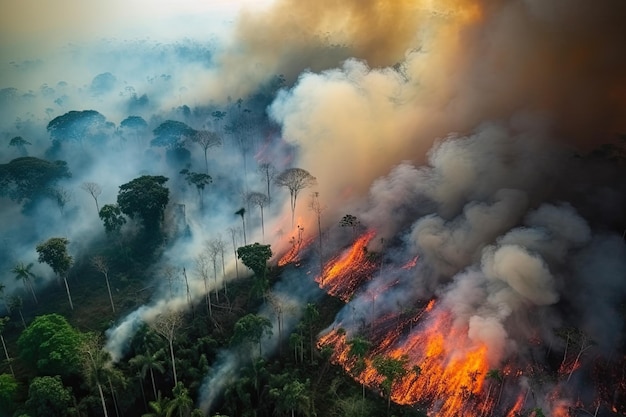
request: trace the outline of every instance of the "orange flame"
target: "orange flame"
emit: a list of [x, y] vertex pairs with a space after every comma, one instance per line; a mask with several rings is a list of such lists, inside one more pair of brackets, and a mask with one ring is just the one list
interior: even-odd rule
[[331, 295], [336, 296], [345, 301], [349, 300], [353, 293], [358, 287], [375, 269], [375, 265], [368, 259], [367, 244], [372, 240], [375, 235], [374, 231], [370, 230], [356, 239], [352, 246], [340, 255], [332, 259], [324, 266], [322, 275], [316, 278], [316, 282]]

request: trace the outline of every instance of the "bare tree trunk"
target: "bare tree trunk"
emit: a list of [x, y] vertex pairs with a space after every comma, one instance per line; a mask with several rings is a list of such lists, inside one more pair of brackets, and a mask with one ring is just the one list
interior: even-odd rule
[[2, 343], [6, 358], [8, 364], [11, 372], [12, 376], [15, 377], [14, 371], [11, 364], [11, 359], [9, 356], [4, 339], [2, 334], [0, 334], [0, 339]]
[[64, 275], [63, 279], [67, 293], [70, 306], [72, 310], [74, 309], [69, 287], [68, 284], [67, 279]]
[[153, 370], [153, 369], [150, 365], [151, 383], [152, 381], [153, 393], [156, 401], [158, 399], [157, 397], [157, 393], [155, 381]]
[[104, 274], [105, 276], [106, 283], [112, 309], [112, 310], [115, 314], [115, 309], [111, 291], [110, 286], [109, 280], [108, 278], [108, 274]]
[[102, 388], [99, 382], [97, 385], [99, 392], [100, 397], [103, 410], [104, 414], [105, 417], [108, 417], [108, 413], [107, 410], [104, 396]]
[[177, 378], [177, 374], [176, 370], [175, 361], [174, 351], [173, 344], [173, 338], [170, 338], [169, 341], [170, 350], [171, 354], [172, 366], [174, 378], [174, 382], [175, 382], [174, 386], [176, 386], [178, 382]]

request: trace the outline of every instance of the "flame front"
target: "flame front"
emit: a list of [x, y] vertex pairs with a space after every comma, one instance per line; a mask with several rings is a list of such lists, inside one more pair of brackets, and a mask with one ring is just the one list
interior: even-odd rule
[[367, 280], [376, 267], [374, 263], [368, 258], [367, 244], [372, 240], [375, 235], [375, 231], [369, 231], [356, 239], [352, 246], [340, 255], [332, 259], [324, 266], [322, 275], [315, 280], [330, 294], [346, 301], [350, 299], [356, 289], [366, 280]]

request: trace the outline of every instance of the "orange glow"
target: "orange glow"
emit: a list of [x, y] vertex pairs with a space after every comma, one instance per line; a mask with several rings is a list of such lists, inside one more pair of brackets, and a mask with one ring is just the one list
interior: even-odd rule
[[[408, 357], [407, 374], [393, 384], [391, 398], [397, 404], [436, 403], [436, 416], [447, 417], [483, 415], [493, 407], [493, 399], [485, 395], [485, 378], [490, 368], [487, 359], [487, 345], [472, 342], [467, 336], [467, 329], [453, 327], [450, 313], [441, 309], [434, 309], [435, 304], [432, 300], [418, 315], [428, 314], [427, 319], [403, 340], [399, 340], [399, 332], [391, 332], [373, 347], [369, 356], [365, 358], [366, 368], [360, 375], [352, 375], [360, 382], [375, 389], [379, 386], [383, 378], [372, 365], [374, 357], [381, 355], [393, 358]], [[345, 335], [334, 329], [319, 340], [319, 346], [330, 345], [335, 349], [331, 360], [341, 365], [351, 374], [356, 360], [350, 357]]]
[[405, 270], [411, 269], [417, 265], [417, 262], [419, 257], [417, 256], [415, 256], [415, 257], [404, 265], [403, 264], [402, 269], [407, 269]]
[[521, 393], [520, 393], [514, 405], [507, 414], [506, 417], [516, 417], [521, 411], [524, 404], [524, 400], [525, 396]]
[[316, 278], [316, 282], [331, 295], [338, 297], [345, 301], [349, 300], [356, 289], [369, 277], [376, 267], [372, 261], [368, 259], [367, 244], [375, 237], [375, 232], [370, 230], [357, 238], [351, 247], [338, 256], [332, 259], [324, 266], [322, 276]]

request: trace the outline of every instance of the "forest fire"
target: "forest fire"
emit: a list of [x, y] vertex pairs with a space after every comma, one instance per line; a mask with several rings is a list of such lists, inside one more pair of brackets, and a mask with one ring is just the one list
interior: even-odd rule
[[315, 279], [320, 285], [329, 294], [337, 297], [345, 301], [349, 300], [354, 292], [371, 274], [377, 267], [368, 256], [367, 245], [375, 236], [375, 232], [371, 230], [357, 238], [351, 247], [338, 256], [330, 260], [324, 267], [321, 276]]
[[466, 329], [454, 327], [449, 313], [442, 309], [433, 309], [432, 301], [419, 315], [428, 315], [404, 340], [398, 340], [402, 330], [390, 332], [383, 339], [375, 341], [365, 361], [365, 368], [359, 375], [352, 372], [357, 359], [350, 355], [350, 346], [344, 332], [336, 329], [320, 338], [319, 346], [330, 345], [334, 348], [332, 360], [342, 366], [360, 382], [377, 390], [384, 378], [374, 365], [376, 357], [383, 356], [407, 362], [404, 365], [405, 375], [392, 382], [391, 400], [399, 404], [432, 404], [432, 410], [439, 416], [450, 417], [462, 415], [469, 416], [488, 415], [495, 405], [497, 397], [495, 388], [496, 378], [491, 377], [486, 345], [468, 340]]

